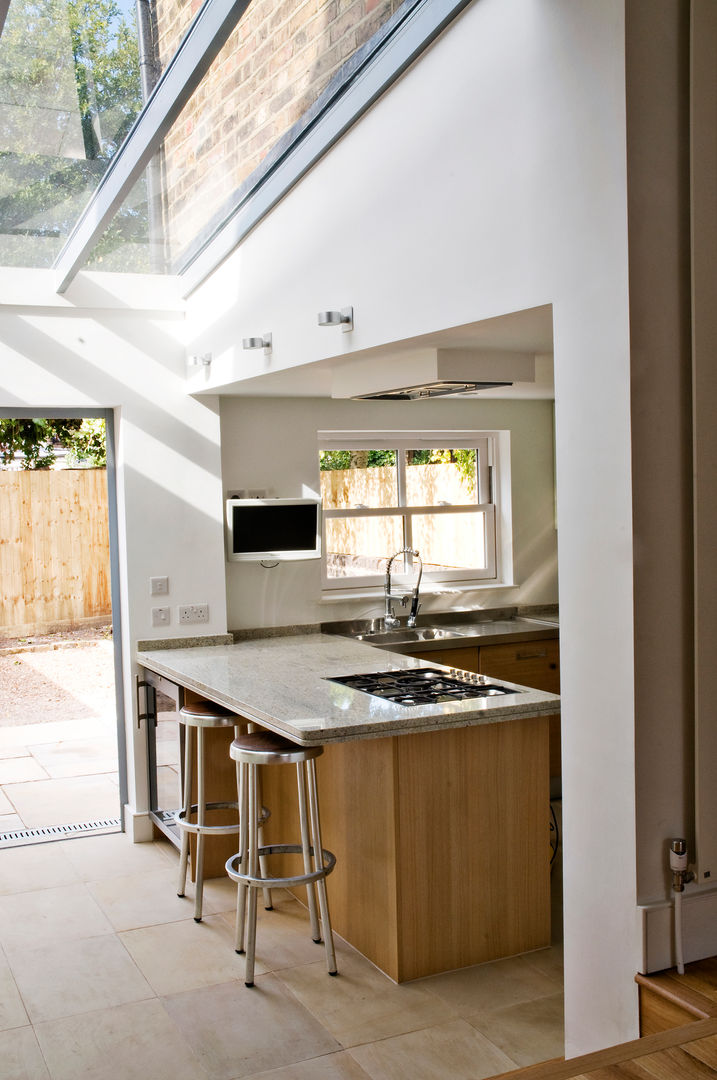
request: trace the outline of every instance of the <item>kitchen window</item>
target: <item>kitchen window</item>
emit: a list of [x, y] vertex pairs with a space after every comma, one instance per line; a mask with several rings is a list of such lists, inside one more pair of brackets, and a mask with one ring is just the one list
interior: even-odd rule
[[[418, 551], [423, 562], [423, 582], [489, 583], [498, 581], [497, 551], [498, 433], [463, 431], [359, 431], [327, 432], [318, 432], [320, 487], [323, 510], [323, 589], [343, 591], [383, 586], [387, 558], [405, 547]], [[395, 573], [411, 574], [413, 559], [409, 554], [393, 563]]]

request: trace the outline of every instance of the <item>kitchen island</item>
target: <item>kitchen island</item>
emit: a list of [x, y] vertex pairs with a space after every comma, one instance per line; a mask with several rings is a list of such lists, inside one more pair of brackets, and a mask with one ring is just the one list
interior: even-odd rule
[[[398, 982], [536, 949], [550, 944], [548, 718], [560, 708], [556, 695], [504, 683], [513, 694], [403, 706], [329, 680], [334, 676], [427, 668], [426, 660], [380, 651], [361, 642], [323, 633], [252, 639], [235, 645], [151, 650], [137, 655], [148, 680], [223, 704], [247, 719], [305, 745], [325, 745], [318, 769], [324, 845], [337, 855], [337, 866], [328, 883], [334, 929]], [[263, 800], [273, 811], [264, 842], [278, 843], [296, 836], [294, 782], [289, 770], [266, 768]], [[230, 795], [233, 773], [225, 745], [217, 762], [214, 799]], [[441, 666], [437, 652], [429, 665]]]

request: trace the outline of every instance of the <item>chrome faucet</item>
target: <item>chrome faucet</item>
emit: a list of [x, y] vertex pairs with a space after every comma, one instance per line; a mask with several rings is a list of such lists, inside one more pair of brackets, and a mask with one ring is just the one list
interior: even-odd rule
[[[391, 600], [398, 600], [404, 607], [411, 599], [411, 607], [407, 622], [408, 627], [415, 627], [417, 615], [420, 606], [419, 595], [419, 590], [422, 574], [422, 562], [419, 552], [407, 547], [397, 552], [388, 559], [385, 582], [385, 603], [384, 624], [385, 628], [396, 628], [399, 624], [399, 618], [393, 614]], [[391, 592], [391, 570], [393, 562], [397, 557], [406, 554], [411, 555], [414, 559], [418, 559], [419, 565], [418, 573], [413, 592], [409, 594], [395, 594]]]

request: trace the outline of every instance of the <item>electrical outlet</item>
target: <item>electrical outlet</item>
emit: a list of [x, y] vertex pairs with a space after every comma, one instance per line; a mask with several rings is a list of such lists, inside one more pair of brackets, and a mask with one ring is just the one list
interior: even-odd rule
[[229, 492], [228, 491], [227, 498], [232, 499], [246, 499], [246, 489], [237, 489]]
[[152, 626], [161, 626], [168, 625], [171, 620], [170, 607], [156, 607], [151, 609]]
[[178, 614], [178, 620], [180, 624], [186, 624], [207, 623], [209, 620], [208, 604], [199, 604], [197, 605], [180, 605], [177, 610]]
[[253, 499], [264, 499], [267, 497], [267, 493], [266, 489], [262, 488], [258, 488], [254, 489], [248, 489], [248, 498]]
[[167, 595], [169, 591], [167, 576], [158, 576], [154, 577], [150, 577], [150, 595]]

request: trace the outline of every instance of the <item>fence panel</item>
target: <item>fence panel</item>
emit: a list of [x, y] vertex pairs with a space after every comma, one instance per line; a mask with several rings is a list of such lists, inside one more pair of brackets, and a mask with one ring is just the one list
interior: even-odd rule
[[2, 604], [0, 608], [0, 629], [7, 635], [25, 635], [79, 625], [111, 614], [109, 571], [109, 539], [106, 471], [102, 469], [47, 471], [0, 471], [0, 581], [2, 585]]

